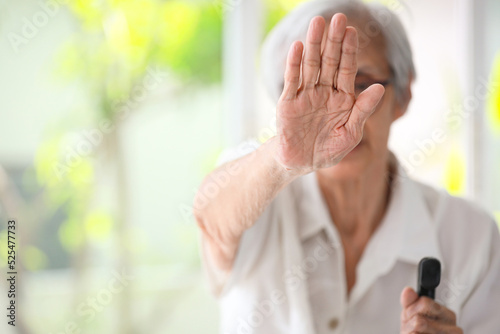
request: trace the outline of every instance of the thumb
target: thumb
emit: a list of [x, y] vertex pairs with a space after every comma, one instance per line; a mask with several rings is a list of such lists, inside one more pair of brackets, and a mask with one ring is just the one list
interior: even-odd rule
[[385, 92], [385, 88], [380, 84], [373, 84], [361, 93], [357, 98], [353, 107], [351, 115], [349, 120], [353, 126], [358, 126], [356, 127], [362, 128], [365, 122], [375, 110], [378, 104], [382, 98]]
[[400, 298], [400, 302], [403, 308], [407, 308], [410, 305], [417, 301], [419, 297], [417, 293], [410, 287], [405, 287], [402, 292]]

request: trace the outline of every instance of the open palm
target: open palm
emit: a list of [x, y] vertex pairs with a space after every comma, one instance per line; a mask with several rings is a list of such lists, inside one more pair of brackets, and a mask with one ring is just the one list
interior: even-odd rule
[[347, 18], [342, 14], [336, 14], [332, 19], [328, 32], [323, 53], [321, 47], [326, 21], [321, 17], [313, 17], [308, 31], [305, 50], [302, 42], [296, 42], [291, 46], [287, 60], [284, 89], [277, 106], [277, 119], [279, 142], [277, 156], [281, 164], [290, 169], [298, 169], [311, 171], [335, 165], [357, 145], [363, 136], [363, 128], [368, 117], [372, 114], [384, 93], [384, 87], [378, 83], [369, 87], [356, 98], [354, 85], [357, 69], [358, 36], [354, 27], [346, 27]]

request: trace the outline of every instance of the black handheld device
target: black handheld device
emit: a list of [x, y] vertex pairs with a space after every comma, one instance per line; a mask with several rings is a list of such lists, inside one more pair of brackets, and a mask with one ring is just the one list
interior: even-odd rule
[[435, 297], [435, 288], [439, 285], [441, 276], [441, 264], [436, 258], [426, 257], [420, 261], [418, 268], [418, 292], [417, 292], [419, 296], [426, 296], [432, 299], [436, 298]]

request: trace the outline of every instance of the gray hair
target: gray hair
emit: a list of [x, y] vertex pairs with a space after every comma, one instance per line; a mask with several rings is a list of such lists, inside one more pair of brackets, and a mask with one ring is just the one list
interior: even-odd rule
[[407, 86], [410, 78], [416, 77], [411, 48], [403, 26], [395, 13], [381, 4], [373, 3], [366, 4], [358, 0], [313, 0], [300, 5], [288, 14], [285, 18], [280, 21], [268, 35], [263, 45], [261, 55], [261, 72], [264, 83], [275, 102], [277, 102], [282, 92], [287, 54], [292, 43], [297, 40], [305, 42], [309, 23], [314, 16], [323, 16], [327, 21], [331, 19], [335, 13], [344, 13], [348, 18], [367, 17], [363, 31], [358, 31], [360, 49], [368, 44], [371, 39], [381, 32], [386, 44], [386, 55], [388, 63], [393, 73], [393, 81], [397, 100], [402, 103], [407, 97]]

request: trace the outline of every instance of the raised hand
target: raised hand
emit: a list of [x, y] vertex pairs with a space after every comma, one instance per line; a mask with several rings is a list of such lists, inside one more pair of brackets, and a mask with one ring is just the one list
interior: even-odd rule
[[325, 26], [325, 20], [321, 17], [312, 18], [307, 35], [305, 50], [302, 42], [295, 42], [291, 47], [288, 55], [284, 81], [284, 89], [277, 106], [277, 121], [279, 142], [277, 150], [277, 161], [288, 169], [310, 172], [322, 168], [330, 167], [341, 161], [361, 140], [365, 122], [375, 109], [384, 93], [384, 87], [379, 84], [371, 85], [356, 98], [355, 93], [355, 80], [357, 69], [358, 38], [355, 28], [346, 26], [347, 18], [342, 14], [336, 14], [332, 19], [328, 32], [323, 53], [321, 49]]

